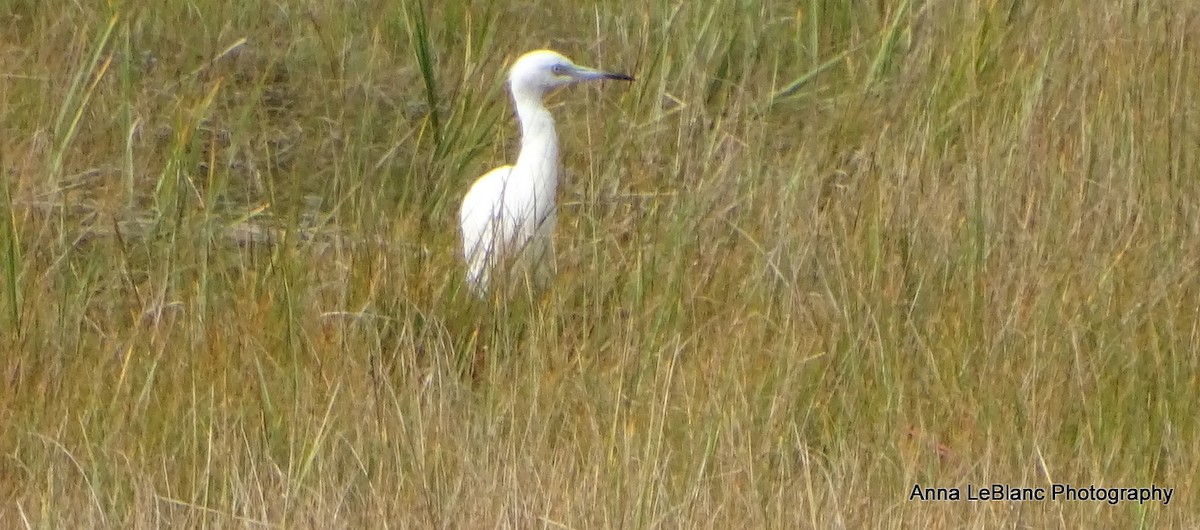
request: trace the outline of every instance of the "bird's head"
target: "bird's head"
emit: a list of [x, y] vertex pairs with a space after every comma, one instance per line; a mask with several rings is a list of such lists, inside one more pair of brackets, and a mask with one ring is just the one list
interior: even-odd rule
[[518, 58], [510, 70], [509, 81], [513, 93], [531, 93], [539, 96], [558, 88], [579, 82], [606, 79], [632, 81], [633, 77], [623, 74], [606, 72], [577, 65], [559, 53], [549, 50], [537, 50], [525, 54]]

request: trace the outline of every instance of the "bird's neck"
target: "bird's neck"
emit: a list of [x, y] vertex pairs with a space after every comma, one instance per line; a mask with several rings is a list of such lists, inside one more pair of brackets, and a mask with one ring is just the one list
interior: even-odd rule
[[540, 96], [518, 94], [514, 96], [516, 108], [522, 131], [521, 148], [515, 166], [517, 170], [514, 174], [528, 175], [534, 179], [552, 195], [556, 186], [559, 167], [559, 158], [557, 136], [552, 116], [543, 104]]

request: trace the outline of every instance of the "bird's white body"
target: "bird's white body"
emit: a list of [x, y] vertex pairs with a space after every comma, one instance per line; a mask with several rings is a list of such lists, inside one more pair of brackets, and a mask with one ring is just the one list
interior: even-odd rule
[[460, 224], [468, 284], [478, 296], [484, 296], [495, 282], [497, 270], [511, 271], [515, 277], [532, 275], [537, 283], [545, 282], [554, 271], [552, 236], [556, 221], [556, 195], [560, 164], [557, 135], [553, 118], [542, 102], [545, 94], [555, 88], [581, 81], [597, 79], [632, 79], [627, 76], [602, 72], [578, 66], [559, 54], [548, 50], [538, 50], [524, 55], [516, 61], [510, 73], [509, 84], [521, 129], [521, 148], [515, 164], [494, 169], [478, 179], [464, 196], [460, 210]]

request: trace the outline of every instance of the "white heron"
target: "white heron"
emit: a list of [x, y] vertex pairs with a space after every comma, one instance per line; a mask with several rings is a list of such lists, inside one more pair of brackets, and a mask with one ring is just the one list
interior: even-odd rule
[[521, 127], [521, 147], [515, 164], [498, 167], [480, 177], [465, 194], [460, 209], [460, 224], [468, 285], [477, 296], [484, 297], [500, 271], [512, 270], [514, 274], [532, 273], [538, 283], [546, 282], [553, 269], [553, 250], [551, 239], [556, 220], [556, 197], [559, 163], [558, 141], [553, 118], [543, 103], [544, 96], [555, 89], [580, 82], [605, 79], [633, 81], [629, 75], [601, 71], [577, 65], [559, 53], [548, 50], [538, 50], [524, 54], [513, 64], [508, 77], [512, 97]]

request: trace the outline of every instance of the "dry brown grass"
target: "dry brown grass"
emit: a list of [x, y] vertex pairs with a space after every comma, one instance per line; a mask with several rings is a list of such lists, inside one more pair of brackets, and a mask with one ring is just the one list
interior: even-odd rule
[[[846, 2], [749, 2], [584, 8], [568, 4], [353, 2], [166, 1], [161, 4], [15, 1], [0, 5], [0, 327], [0, 527], [628, 528], [967, 527], [1188, 527], [1197, 525], [1200, 219], [1196, 113], [1200, 87], [1200, 8], [1185, 2], [895, 2], [886, 9]], [[501, 81], [506, 60], [546, 45], [585, 63], [635, 72], [631, 88], [577, 89], [556, 98], [566, 170], [558, 246], [560, 276], [549, 293], [491, 308], [469, 301], [456, 257], [455, 208], [472, 178], [510, 158], [517, 139]], [[909, 502], [913, 484], [948, 487], [1000, 483], [1043, 488], [1053, 483], [1175, 487], [1170, 506], [1081, 502]]]

